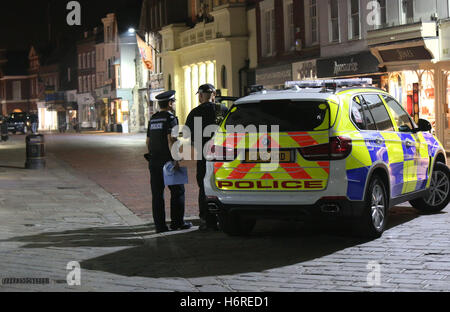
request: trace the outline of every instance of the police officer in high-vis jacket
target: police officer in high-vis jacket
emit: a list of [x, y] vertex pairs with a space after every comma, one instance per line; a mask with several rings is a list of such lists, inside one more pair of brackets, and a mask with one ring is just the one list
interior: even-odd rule
[[[173, 161], [171, 153], [171, 147], [178, 140], [171, 135], [172, 129], [178, 125], [178, 118], [174, 115], [175, 101], [175, 91], [168, 91], [156, 96], [160, 110], [152, 116], [149, 122], [147, 136], [147, 144], [149, 151], [149, 166], [151, 179], [152, 203], [152, 209], [156, 230], [159, 233], [165, 232], [169, 230], [166, 224], [165, 219], [164, 190], [165, 188], [163, 170], [164, 165], [169, 161]], [[184, 185], [169, 186], [171, 194], [171, 223], [170, 230], [189, 229], [193, 224], [184, 221], [185, 199], [185, 189]], [[178, 162], [175, 162], [175, 167], [179, 167]]]

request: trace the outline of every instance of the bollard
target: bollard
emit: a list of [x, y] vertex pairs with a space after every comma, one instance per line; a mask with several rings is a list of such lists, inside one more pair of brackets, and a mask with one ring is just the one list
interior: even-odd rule
[[9, 137], [8, 134], [8, 125], [7, 120], [1, 117], [0, 118], [0, 127], [1, 141], [7, 141]]
[[26, 137], [26, 158], [25, 169], [41, 169], [45, 168], [46, 164], [45, 157], [44, 136], [40, 134], [36, 135], [33, 134]]

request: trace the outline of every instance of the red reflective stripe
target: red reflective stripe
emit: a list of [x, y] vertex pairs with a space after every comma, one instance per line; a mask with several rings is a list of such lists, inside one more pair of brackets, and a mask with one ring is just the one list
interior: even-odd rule
[[318, 143], [315, 139], [308, 135], [307, 134], [303, 135], [294, 135], [290, 134], [290, 137], [299, 144], [300, 147], [305, 147], [309, 146], [318, 145]]
[[227, 135], [227, 136], [222, 145], [223, 146], [227, 147], [231, 147], [236, 148], [241, 140], [246, 136], [244, 135], [239, 135], [236, 134], [232, 135]]
[[222, 163], [214, 163], [214, 174], [216, 174], [219, 169], [224, 165], [223, 161]]
[[317, 162], [321, 168], [327, 172], [328, 175], [330, 172], [330, 162]]
[[272, 180], [274, 179], [273, 176], [267, 173], [266, 173], [260, 178], [263, 180]]
[[312, 178], [303, 168], [297, 167], [292, 167], [291, 164], [280, 164], [281, 166], [292, 178], [297, 179], [302, 179], [300, 180], [308, 179], [312, 179]]
[[255, 164], [241, 164], [226, 178], [229, 179], [238, 179], [236, 180], [242, 179], [246, 176], [249, 171], [256, 166], [256, 162]]

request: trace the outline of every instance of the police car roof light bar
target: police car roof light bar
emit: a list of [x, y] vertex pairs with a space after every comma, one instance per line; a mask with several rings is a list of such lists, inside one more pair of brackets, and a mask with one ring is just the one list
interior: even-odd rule
[[340, 87], [344, 87], [367, 86], [371, 86], [373, 81], [372, 82], [372, 78], [357, 78], [353, 79], [341, 79], [319, 80], [292, 81], [285, 82], [285, 88], [288, 89], [295, 87], [302, 88], [322, 88], [334, 90]]

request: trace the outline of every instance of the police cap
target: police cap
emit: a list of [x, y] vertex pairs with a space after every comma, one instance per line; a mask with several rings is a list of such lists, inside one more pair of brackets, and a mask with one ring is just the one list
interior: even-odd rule
[[175, 96], [176, 92], [177, 91], [171, 90], [160, 94], [155, 97], [157, 100], [161, 102], [166, 101], [175, 100]]
[[204, 84], [200, 86], [198, 90], [197, 94], [200, 93], [215, 93], [216, 91], [215, 87], [213, 85], [209, 84]]

